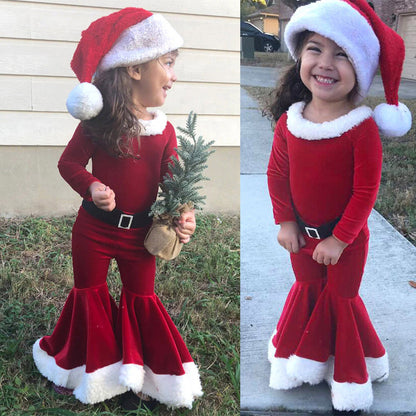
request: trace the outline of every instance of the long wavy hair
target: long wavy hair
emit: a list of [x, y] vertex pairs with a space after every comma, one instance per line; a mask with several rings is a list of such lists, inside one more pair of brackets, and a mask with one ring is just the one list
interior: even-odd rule
[[[296, 62], [289, 66], [281, 78], [278, 87], [271, 93], [271, 103], [265, 108], [264, 113], [275, 121], [276, 121], [288, 110], [290, 106], [296, 102], [303, 101], [307, 103], [312, 100], [312, 94], [303, 83], [300, 77], [300, 72], [301, 60], [299, 57]], [[304, 31], [297, 36], [297, 44], [295, 52], [295, 56], [300, 56], [303, 48], [308, 39], [314, 32]]]
[[108, 153], [115, 157], [127, 157], [140, 158], [133, 150], [133, 141], [137, 140], [140, 149], [140, 124], [134, 112], [134, 104], [132, 98], [132, 80], [125, 67], [118, 67], [104, 72], [100, 74], [94, 79], [93, 83], [101, 92], [103, 99], [103, 109], [96, 117], [82, 122], [87, 132], [94, 142], [105, 148]]

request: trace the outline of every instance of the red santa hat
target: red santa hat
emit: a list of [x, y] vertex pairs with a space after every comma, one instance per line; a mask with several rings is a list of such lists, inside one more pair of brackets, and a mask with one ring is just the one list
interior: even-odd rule
[[403, 104], [398, 102], [398, 92], [405, 53], [404, 43], [401, 37], [392, 29], [383, 23], [366, 0], [320, 0], [297, 9], [287, 25], [285, 32], [285, 41], [293, 58], [297, 60], [296, 51], [298, 35], [305, 30], [312, 31], [332, 40], [346, 52], [355, 70], [357, 79], [357, 92], [354, 98], [355, 103], [362, 101], [366, 96], [379, 65], [384, 86], [386, 102], [377, 106], [374, 111], [374, 118], [382, 134], [390, 136], [402, 136], [410, 130], [412, 122], [410, 110]]
[[101, 18], [95, 21], [84, 31], [71, 62], [71, 67], [81, 83], [72, 90], [66, 102], [69, 113], [74, 117], [81, 120], [91, 119], [99, 114], [103, 107], [103, 99], [100, 92], [91, 82], [96, 74], [114, 68], [135, 65], [153, 60], [169, 52], [177, 49], [183, 45], [183, 40], [162, 15], [152, 13], [144, 9], [129, 7]]

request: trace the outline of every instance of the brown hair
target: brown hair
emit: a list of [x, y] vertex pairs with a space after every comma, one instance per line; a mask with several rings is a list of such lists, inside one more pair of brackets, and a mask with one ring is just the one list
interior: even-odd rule
[[[287, 68], [281, 79], [277, 88], [271, 93], [272, 99], [271, 104], [265, 108], [264, 113], [275, 121], [279, 119], [281, 115], [285, 113], [293, 103], [301, 101], [310, 102], [312, 98], [312, 94], [303, 83], [300, 77], [300, 69], [301, 61], [299, 57], [298, 60]], [[295, 56], [299, 56], [309, 36], [314, 32], [304, 31], [297, 36], [297, 46], [295, 52]]]
[[134, 104], [132, 98], [132, 80], [125, 67], [119, 67], [103, 72], [97, 76], [93, 83], [101, 92], [103, 99], [103, 109], [96, 117], [82, 122], [83, 126], [91, 137], [93, 141], [104, 147], [109, 154], [116, 157], [139, 157], [133, 151], [132, 144], [134, 140], [138, 140], [140, 148], [140, 125], [134, 111]]

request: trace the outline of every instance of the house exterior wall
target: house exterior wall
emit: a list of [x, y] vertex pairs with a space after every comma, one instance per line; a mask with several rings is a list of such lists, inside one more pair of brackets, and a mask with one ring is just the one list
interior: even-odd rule
[[264, 16], [264, 32], [267, 33], [279, 36], [279, 20], [277, 16], [276, 17], [272, 16]]
[[386, 24], [395, 29], [397, 28], [398, 15], [405, 13], [416, 13], [416, 0], [372, 0], [375, 10], [380, 17]]
[[395, 11], [396, 13], [409, 12], [416, 12], [416, 0], [395, 0]]
[[[60, 177], [56, 167], [59, 156], [70, 138], [78, 122], [67, 113], [65, 103], [68, 94], [78, 82], [69, 65], [82, 31], [94, 20], [124, 7], [141, 7], [163, 14], [185, 39], [175, 68], [178, 78], [163, 109], [174, 126], [184, 126], [188, 113], [192, 110], [198, 114], [198, 133], [207, 139], [214, 140], [216, 153], [212, 155], [206, 175], [212, 179], [207, 186], [207, 211], [239, 212], [238, 184], [239, 172], [239, 4], [237, 0], [223, 1], [185, 0], [174, 2], [167, 0], [41, 0], [1, 1], [0, 26], [0, 144], [0, 186], [2, 193], [0, 204], [0, 216], [60, 214], [70, 212], [79, 205], [79, 198]], [[28, 193], [24, 198], [19, 195], [23, 189]], [[31, 185], [28, 189], [22, 188], [22, 184]]]
[[405, 42], [405, 59], [402, 72], [402, 77], [416, 81], [416, 12], [411, 13], [399, 13], [397, 19], [397, 32], [401, 35]]
[[379, 16], [383, 21], [385, 23], [391, 27], [393, 26], [394, 22], [394, 10], [395, 6], [394, 1], [376, 0], [372, 0], [374, 7], [374, 9]]
[[249, 22], [255, 26], [262, 31], [264, 31], [264, 21], [263, 16], [260, 15], [256, 15], [258, 16], [252, 17], [247, 21]]

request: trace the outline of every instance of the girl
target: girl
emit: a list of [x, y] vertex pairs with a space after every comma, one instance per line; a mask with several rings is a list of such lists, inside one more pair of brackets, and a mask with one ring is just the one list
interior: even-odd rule
[[[176, 78], [174, 68], [177, 51], [184, 41], [162, 16], [137, 8], [127, 8], [95, 21], [84, 32], [70, 64], [81, 83], [71, 93], [67, 102], [68, 111], [81, 122], [60, 159], [58, 167], [63, 177], [83, 199], [72, 233], [72, 251], [75, 283], [52, 335], [43, 337], [34, 344], [33, 355], [39, 371], [56, 385], [69, 390], [83, 403], [96, 403], [129, 391], [139, 394], [145, 399], [147, 395], [171, 407], [192, 407], [193, 399], [202, 395], [198, 371], [178, 331], [154, 292], [155, 258], [145, 250], [143, 243], [151, 222], [147, 212], [157, 196], [158, 184], [169, 170], [170, 158], [175, 154], [176, 140], [174, 129], [160, 110], [150, 111], [148, 107], [161, 107]], [[123, 284], [119, 308], [109, 294], [106, 280], [109, 264], [113, 257], [117, 262]], [[183, 243], [188, 242], [195, 229], [195, 218], [193, 212], [181, 216], [175, 230]], [[131, 400], [138, 401], [136, 395], [125, 396], [125, 407], [132, 408]], [[92, 158], [92, 175], [84, 168]]]
[[[283, 78], [271, 111], [277, 123], [268, 169], [268, 182], [275, 220], [280, 226], [278, 242], [289, 251], [296, 280], [289, 294], [275, 332], [269, 344], [269, 359], [271, 363], [270, 388], [289, 389], [305, 383], [317, 384], [324, 380], [329, 383], [335, 415], [369, 408], [373, 399], [371, 382], [385, 380], [389, 373], [387, 354], [374, 329], [358, 292], [367, 255], [369, 234], [367, 220], [375, 201], [381, 176], [382, 152], [378, 129], [388, 135], [403, 135], [411, 128], [411, 118], [409, 110], [396, 100], [404, 56], [403, 41], [395, 32], [382, 23], [365, 0], [322, 0], [297, 9], [286, 28], [285, 37], [290, 52], [296, 61]], [[388, 102], [376, 108], [374, 118], [370, 108], [358, 105], [368, 91], [379, 63]]]

